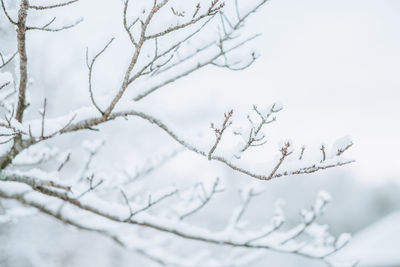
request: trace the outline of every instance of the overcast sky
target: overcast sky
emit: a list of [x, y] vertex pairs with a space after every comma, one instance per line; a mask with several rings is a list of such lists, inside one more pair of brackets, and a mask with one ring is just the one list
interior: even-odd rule
[[281, 126], [296, 132], [293, 136], [296, 141], [308, 143], [331, 140], [344, 135], [350, 135], [356, 143], [350, 154], [358, 162], [348, 170], [352, 172], [356, 178], [377, 181], [390, 178], [400, 181], [399, 153], [400, 149], [400, 34], [400, 1], [392, 0], [338, 0], [334, 1], [322, 0], [272, 0], [249, 25], [255, 26], [264, 34], [255, 44], [263, 57], [245, 74], [250, 79], [234, 79], [235, 73], [232, 77], [232, 86], [243, 88], [258, 99], [262, 96], [266, 99], [279, 100], [286, 106], [285, 119]]

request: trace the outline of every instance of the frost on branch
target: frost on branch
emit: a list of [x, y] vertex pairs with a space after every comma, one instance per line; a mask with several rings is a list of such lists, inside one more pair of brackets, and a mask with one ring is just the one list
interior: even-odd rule
[[[0, 198], [8, 203], [8, 209], [0, 217], [0, 221], [5, 222], [38, 211], [74, 227], [106, 236], [125, 248], [133, 251], [160, 265], [183, 266], [244, 266], [263, 256], [264, 250], [288, 253], [329, 262], [328, 257], [340, 249], [348, 242], [349, 236], [345, 234], [336, 239], [330, 235], [328, 227], [315, 222], [323, 214], [330, 199], [328, 193], [320, 193], [311, 209], [302, 210], [300, 224], [287, 226], [282, 203], [276, 202], [274, 216], [256, 230], [246, 215], [249, 208], [265, 190], [267, 184], [249, 183], [240, 190], [240, 203], [232, 211], [223, 229], [206, 228], [195, 222], [196, 216], [209, 210], [225, 192], [220, 177], [210, 182], [200, 181], [196, 185], [183, 187], [179, 185], [149, 190], [148, 174], [168, 163], [181, 151], [186, 150], [237, 172], [264, 182], [275, 178], [311, 173], [352, 163], [342, 155], [353, 145], [348, 138], [340, 139], [330, 151], [321, 145], [322, 159], [313, 159], [305, 146], [298, 150], [292, 141], [283, 141], [277, 149], [269, 147], [268, 126], [276, 121], [276, 117], [283, 107], [280, 103], [251, 107], [248, 114], [241, 114], [235, 110], [229, 110], [213, 120], [202, 140], [195, 139], [171, 123], [160, 110], [146, 104], [145, 98], [167, 88], [176, 82], [205, 67], [220, 68], [237, 71], [250, 67], [260, 56], [246, 45], [259, 36], [243, 29], [248, 18], [266, 4], [267, 0], [249, 1], [202, 0], [195, 3], [191, 1], [153, 0], [123, 1], [120, 12], [122, 26], [126, 39], [116, 36], [102, 42], [100, 49], [86, 48], [87, 81], [81, 86], [87, 89], [88, 105], [54, 118], [46, 97], [40, 99], [35, 95], [29, 96], [30, 82], [36, 77], [30, 77], [28, 69], [27, 33], [44, 32], [51, 38], [53, 32], [72, 30], [83, 20], [77, 18], [71, 23], [57, 25], [59, 18], [46, 19], [46, 12], [77, 4], [77, 0], [37, 5], [26, 0], [20, 0], [17, 12], [11, 12], [10, 1], [1, 0], [3, 14], [16, 34], [17, 46], [8, 50], [17, 52], [10, 54], [0, 54]], [[127, 117], [140, 118], [171, 138], [180, 148], [157, 159], [144, 160], [145, 165], [104, 172], [95, 159], [101, 152], [106, 140], [101, 136], [103, 125], [112, 120], [125, 125], [133, 123]], [[97, 70], [98, 59], [111, 52], [115, 43], [127, 41], [132, 50], [121, 51], [128, 60], [120, 64], [127, 67], [119, 74], [119, 83], [107, 89], [107, 96], [99, 93], [94, 74]], [[80, 138], [89, 131], [97, 136], [82, 143], [83, 153], [58, 148], [64, 135]], [[259, 167], [247, 160], [252, 150], [266, 148], [267, 153]], [[196, 242], [209, 245], [205, 250], [192, 252], [187, 244]], [[220, 246], [229, 251], [223, 258], [213, 252], [212, 246]], [[14, 73], [7, 72], [11, 64], [15, 65]], [[71, 164], [79, 162], [78, 167], [64, 168]], [[127, 140], [120, 140], [121, 144], [128, 146]], [[41, 16], [30, 17], [34, 11]]]

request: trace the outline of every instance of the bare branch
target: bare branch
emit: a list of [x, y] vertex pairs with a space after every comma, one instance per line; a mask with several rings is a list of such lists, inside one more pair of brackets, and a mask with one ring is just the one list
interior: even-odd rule
[[126, 194], [122, 188], [120, 189], [121, 195], [122, 195], [125, 202], [125, 203], [129, 209], [129, 212], [130, 214], [127, 220], [127, 221], [132, 218], [134, 211], [133, 213], [133, 208], [131, 206], [128, 198]]
[[190, 21], [183, 24], [178, 25], [167, 29], [163, 31], [152, 35], [146, 36], [147, 41], [148, 40], [160, 37], [179, 30], [187, 27], [196, 23], [204, 18], [215, 15], [214, 11], [215, 12], [217, 12], [220, 8], [224, 7], [222, 6], [217, 10], [212, 10], [210, 13], [204, 14], [195, 18]]
[[87, 158], [83, 168], [80, 173], [78, 180], [78, 182], [81, 181], [85, 180], [86, 177], [87, 179], [87, 172], [89, 171], [90, 167], [91, 164], [93, 160], [99, 152], [101, 148], [105, 144], [104, 141], [103, 141], [100, 146], [96, 149], [94, 150], [90, 150]]
[[80, 0], [73, 0], [63, 3], [47, 6], [39, 6], [29, 5], [29, 7], [30, 9], [41, 10], [51, 9], [55, 8], [62, 7], [78, 2]]
[[75, 22], [68, 25], [63, 26], [58, 28], [48, 28], [54, 21], [57, 18], [53, 18], [50, 22], [46, 23], [45, 25], [41, 27], [29, 26], [25, 29], [28, 30], [37, 30], [49, 32], [57, 32], [69, 29], [74, 27], [83, 22], [83, 19], [80, 19]]
[[10, 84], [10, 82], [8, 82], [2, 85], [0, 85], [0, 90], [1, 90]]
[[68, 153], [66, 158], [64, 160], [59, 166], [57, 169], [58, 172], [60, 172], [63, 168], [69, 161], [71, 156], [71, 153]]
[[[170, 56], [170, 57], [165, 63], [161, 64], [156, 67], [153, 67], [156, 61], [164, 57], [165, 57], [172, 52], [177, 50], [180, 46], [181, 45], [189, 40], [194, 36], [200, 32], [211, 20], [211, 18], [205, 22], [196, 30], [185, 38], [171, 46], [170, 48], [161, 53], [155, 53], [155, 54], [152, 60], [139, 71], [134, 75], [130, 78], [129, 83], [130, 84], [140, 77], [144, 75], [146, 70], [150, 68], [149, 74], [150, 73], [152, 73], [152, 75], [160, 74], [160, 73], [165, 71], [174, 66], [178, 65], [178, 63], [173, 64], [169, 65], [164, 68], [163, 68], [173, 57], [174, 56]], [[183, 61], [179, 62], [182, 63]], [[200, 52], [200, 50], [197, 51]], [[157, 52], [157, 47], [156, 50]]]
[[302, 160], [304, 155], [305, 150], [305, 146], [302, 146], [301, 148], [300, 157], [299, 155], [299, 160]]
[[224, 132], [232, 123], [230, 120], [232, 118], [233, 114], [233, 110], [228, 111], [230, 112], [224, 114], [224, 121], [221, 127], [222, 128], [216, 128], [213, 123], [211, 123], [211, 127], [214, 131], [216, 136], [216, 140], [214, 145], [213, 146], [210, 150], [208, 154], [208, 159], [211, 160], [212, 156], [212, 155], [217, 147], [222, 138], [222, 136]]
[[[179, 216], [179, 220], [182, 220], [196, 213], [200, 210], [207, 205], [217, 192], [218, 193], [223, 191], [219, 189], [218, 190], [219, 182], [219, 178], [217, 177], [213, 184], [212, 188], [210, 193], [207, 193], [203, 188], [203, 199], [201, 199], [201, 203], [197, 206], [188, 211], [183, 214]], [[203, 186], [203, 184], [199, 184], [202, 186]]]
[[28, 4], [28, 0], [22, 0], [21, 3], [18, 15], [18, 25], [17, 32], [18, 50], [20, 62], [19, 65], [19, 71], [20, 75], [19, 80], [18, 99], [18, 103], [16, 113], [16, 121], [22, 122], [24, 110], [26, 109], [26, 93], [28, 76], [27, 71], [27, 63], [26, 40], [26, 23]]
[[86, 62], [89, 72], [88, 78], [89, 82], [89, 88], [90, 96], [92, 103], [95, 107], [100, 113], [100, 114], [104, 115], [104, 113], [96, 103], [94, 97], [92, 87], [92, 78], [93, 68], [96, 61], [106, 50], [115, 39], [116, 38], [112, 38], [104, 47], [100, 52], [95, 55], [89, 65], [88, 58], [88, 49], [86, 49]]
[[345, 148], [341, 149], [338, 150], [336, 154], [338, 156], [342, 155], [345, 151], [349, 149], [353, 144], [352, 142], [348, 144]]
[[81, 198], [90, 192], [91, 192], [98, 188], [104, 181], [101, 178], [95, 185], [94, 183], [94, 179], [95, 177], [93, 173], [90, 177], [87, 177], [87, 179], [89, 182], [89, 187], [78, 196], [76, 198], [77, 200]]
[[134, 174], [130, 174], [126, 171], [123, 173], [127, 176], [127, 180], [120, 184], [120, 186], [124, 186], [132, 183], [138, 180], [139, 179], [144, 177], [155, 170], [159, 169], [161, 167], [169, 161], [176, 157], [177, 155], [183, 151], [183, 149], [179, 149], [161, 157], [161, 159], [153, 160], [148, 161], [145, 165], [136, 169], [136, 173]]
[[294, 152], [289, 152], [288, 150], [290, 146], [290, 143], [288, 142], [281, 148], [280, 153], [281, 151], [281, 157], [279, 161], [272, 171], [269, 177], [274, 177], [277, 171], [283, 162], [286, 158], [287, 157], [293, 153]]
[[161, 8], [167, 4], [169, 0], [165, 0], [161, 3], [156, 5], [156, 0], [152, 9], [144, 22], [142, 23], [140, 39], [137, 44], [136, 48], [129, 65], [125, 73], [124, 79], [120, 89], [113, 99], [108, 107], [105, 111], [103, 117], [106, 118], [111, 114], [116, 105], [122, 97], [129, 85], [130, 76], [132, 71], [136, 64], [138, 60], [142, 47], [146, 40], [145, 34], [148, 27], [153, 17]]
[[[146, 33], [147, 29], [155, 14], [165, 6], [170, 0], [165, 0], [158, 4], [155, 0], [153, 7], [149, 13], [145, 21], [143, 23], [142, 21], [140, 38], [138, 42], [136, 42], [130, 32], [130, 30], [127, 26], [126, 17], [126, 12], [128, 5], [128, 1], [125, 2], [124, 15], [124, 28], [128, 33], [130, 37], [131, 41], [135, 46], [135, 51], [128, 68], [125, 73], [124, 80], [119, 91], [118, 92], [111, 102], [109, 106], [104, 113], [104, 117], [108, 117], [111, 113], [116, 105], [122, 97], [129, 85], [132, 81], [131, 76], [132, 71], [136, 64], [143, 46], [146, 41], [160, 37], [189, 26], [194, 24], [206, 17], [213, 15], [221, 9], [224, 5], [223, 3], [218, 5], [219, 0], [214, 0], [206, 13], [202, 15], [197, 17], [186, 23], [178, 25], [174, 27], [169, 28], [159, 33], [147, 36]], [[141, 74], [139, 72], [139, 77]]]
[[147, 210], [160, 202], [165, 199], [170, 197], [174, 195], [178, 192], [178, 190], [174, 190], [170, 192], [169, 192], [154, 200], [152, 200], [152, 196], [150, 195], [148, 196], [148, 200], [147, 205], [137, 210], [132, 213], [130, 218], [127, 219], [128, 221], [134, 216]]
[[183, 72], [178, 74], [171, 78], [147, 90], [143, 93], [140, 94], [134, 98], [135, 102], [140, 100], [161, 88], [165, 87], [165, 86], [174, 82], [182, 78], [187, 76], [192, 73], [202, 68], [211, 64], [217, 59], [220, 57], [241, 47], [250, 41], [258, 37], [260, 35], [255, 35], [251, 37], [227, 50], [222, 53], [222, 52], [217, 53], [216, 55], [202, 62], [197, 64], [191, 68]]
[[320, 149], [322, 153], [322, 158], [321, 162], [325, 161], [326, 159], [326, 154], [325, 147], [323, 144]]
[[[247, 119], [250, 121], [251, 129], [248, 137], [243, 136], [243, 138], [247, 139], [247, 141], [243, 148], [242, 147], [241, 152], [243, 152], [247, 150], [251, 147], [264, 145], [266, 142], [264, 134], [261, 134], [261, 131], [264, 125], [266, 125], [276, 121], [276, 117], [270, 118], [271, 115], [278, 112], [282, 110], [282, 108], [276, 108], [276, 104], [273, 104], [267, 113], [268, 114], [262, 114], [255, 105], [253, 105], [253, 109], [259, 117], [260, 121], [258, 125], [255, 125], [248, 114]], [[236, 133], [234, 134], [243, 135], [240, 133]]]
[[2, 61], [2, 65], [0, 65], [0, 69], [4, 67], [10, 63], [15, 57], [18, 53], [19, 52], [15, 52], [8, 60], [4, 61], [4, 59], [1, 53], [0, 54]]
[[139, 20], [139, 18], [135, 19], [130, 25], [128, 25], [127, 20], [127, 12], [129, 4], [129, 0], [125, 0], [123, 14], [123, 22], [124, 28], [128, 35], [132, 44], [136, 47], [138, 46], [138, 43], [136, 42], [134, 37], [132, 33], [131, 34], [131, 29]]
[[1, 3], [3, 11], [10, 23], [14, 25], [17, 25], [18, 23], [12, 19], [10, 15], [9, 15], [5, 6], [4, 0], [1, 0]]

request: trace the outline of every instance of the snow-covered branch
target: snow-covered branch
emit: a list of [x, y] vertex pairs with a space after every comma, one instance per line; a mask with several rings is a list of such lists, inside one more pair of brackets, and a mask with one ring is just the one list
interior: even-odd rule
[[[317, 159], [310, 157], [303, 146], [298, 152], [292, 142], [285, 140], [259, 168], [245, 159], [253, 149], [266, 147], [268, 137], [264, 130], [277, 119], [275, 115], [284, 108], [278, 102], [270, 106], [254, 105], [246, 116], [233, 109], [214, 119], [210, 129], [206, 126], [200, 139], [175, 126], [163, 112], [141, 100], [160, 89], [165, 88], [207, 66], [237, 71], [250, 67], [259, 56], [254, 51], [246, 51], [246, 45], [260, 35], [242, 31], [248, 18], [266, 4], [268, 0], [258, 0], [242, 9], [239, 1], [205, 0], [195, 3], [190, 1], [142, 0], [142, 7], [125, 0], [119, 14], [122, 19], [123, 34], [128, 34], [131, 51], [118, 79], [119, 83], [109, 87], [107, 96], [100, 94], [95, 88], [98, 59], [111, 51], [116, 43], [123, 40], [116, 35], [105, 41], [93, 56], [86, 48], [87, 85], [81, 86], [88, 91], [87, 103], [91, 106], [78, 108], [63, 116], [53, 117], [49, 108], [50, 97], [29, 96], [31, 74], [28, 70], [28, 31], [33, 34], [38, 31], [53, 32], [69, 29], [81, 23], [81, 19], [62, 27], [54, 27], [55, 17], [42, 24], [29, 19], [32, 12], [43, 13], [72, 6], [80, 0], [74, 0], [42, 5], [31, 4], [29, 0], [21, 0], [15, 12], [8, 7], [5, 0], [1, 0], [3, 13], [16, 31], [17, 46], [7, 51], [18, 51], [6, 56], [0, 55], [0, 199], [20, 203], [24, 212], [7, 212], [0, 216], [0, 222], [19, 215], [24, 216], [36, 210], [74, 227], [106, 236], [120, 245], [164, 266], [245, 266], [263, 255], [264, 251], [287, 253], [324, 261], [329, 265], [329, 257], [348, 243], [349, 236], [345, 234], [335, 238], [330, 235], [326, 226], [317, 223], [330, 198], [326, 193], [319, 194], [312, 208], [301, 212], [301, 222], [296, 225], [286, 225], [282, 208], [277, 206], [273, 218], [253, 231], [244, 223], [249, 208], [263, 192], [264, 187], [250, 184], [240, 189], [240, 203], [229, 215], [223, 229], [210, 229], [195, 222], [194, 218], [214, 205], [219, 197], [225, 193], [220, 177], [209, 183], [201, 181], [193, 186], [180, 186], [152, 189], [140, 184], [160, 185], [146, 181], [150, 176], [176, 158], [179, 152], [186, 151], [203, 158], [205, 162], [214, 161], [222, 166], [258, 180], [262, 183], [275, 178], [312, 173], [348, 164], [354, 161], [342, 157], [354, 143], [348, 138], [342, 138], [329, 150], [325, 145], [320, 148], [323, 157]], [[148, 161], [134, 173], [119, 165], [120, 172], [100, 173], [97, 160], [105, 143], [104, 139], [83, 142], [86, 155], [75, 154], [74, 148], [59, 149], [60, 140], [68, 135], [80, 138], [91, 131], [101, 136], [105, 123], [127, 117], [134, 117], [155, 126], [150, 130], [158, 130], [171, 139], [179, 148], [157, 160]], [[208, 254], [184, 255], [165, 242], [181, 246], [188, 242], [207, 244]], [[232, 257], [213, 255], [211, 246], [218, 246], [231, 250]], [[245, 55], [238, 58], [233, 57], [234, 51], [245, 50]], [[121, 161], [124, 155], [111, 155], [113, 163]], [[124, 128], [137, 120], [125, 120]], [[8, 68], [15, 63], [14, 74]], [[147, 229], [143, 235], [136, 234], [143, 229]], [[216, 30], [215, 36], [211, 34], [213, 26]], [[120, 141], [124, 147], [131, 143]], [[188, 156], [184, 152], [178, 156]]]
[[[169, 218], [155, 213], [151, 214], [146, 211], [164, 199], [173, 195], [177, 190], [162, 194], [144, 207], [136, 209], [134, 203], [130, 203], [125, 193], [123, 203], [106, 201], [94, 195], [86, 195], [78, 199], [74, 194], [72, 189], [65, 193], [45, 184], [42, 188], [31, 184], [31, 180], [39, 179], [22, 177], [22, 182], [30, 186], [34, 191], [28, 191], [26, 187], [7, 184], [3, 184], [0, 194], [2, 198], [14, 199], [28, 206], [36, 208], [68, 224], [84, 229], [98, 232], [106, 235], [123, 245], [123, 237], [127, 237], [126, 227], [130, 225], [142, 226], [190, 240], [231, 247], [251, 249], [263, 249], [283, 253], [295, 254], [310, 258], [325, 260], [348, 243], [348, 235], [344, 234], [336, 239], [329, 234], [326, 227], [315, 223], [316, 219], [323, 214], [326, 204], [331, 198], [324, 191], [319, 194], [311, 210], [302, 212], [303, 220], [300, 224], [287, 230], [280, 230], [285, 219], [281, 213], [272, 219], [272, 223], [257, 231], [250, 231], [238, 228], [236, 226], [249, 205], [250, 199], [257, 195], [252, 189], [244, 193], [244, 201], [233, 214], [224, 230], [218, 231], [213, 231], [183, 222], [181, 218], [173, 217]], [[62, 210], [57, 209], [57, 205], [63, 205], [64, 201], [70, 205]], [[308, 236], [308, 241], [297, 241], [301, 235]], [[16, 179], [4, 178], [8, 181], [20, 182]], [[90, 223], [101, 220], [96, 227]], [[4, 177], [15, 177], [15, 175], [4, 174]], [[81, 227], [84, 220], [86, 227]], [[122, 225], [116, 229], [114, 225]], [[98, 220], [93, 217], [100, 217]], [[124, 245], [129, 248], [128, 244]]]

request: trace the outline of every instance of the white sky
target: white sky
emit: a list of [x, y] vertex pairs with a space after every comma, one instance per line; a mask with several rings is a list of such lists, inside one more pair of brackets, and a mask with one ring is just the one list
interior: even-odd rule
[[264, 34], [255, 44], [262, 56], [258, 63], [246, 73], [246, 79], [235, 79], [232, 86], [245, 88], [251, 94], [267, 99], [282, 101], [286, 107], [284, 122], [282, 126], [295, 131], [296, 141], [308, 143], [327, 141], [349, 134], [356, 143], [350, 154], [358, 162], [348, 169], [358, 178], [374, 181], [390, 178], [400, 181], [399, 153], [400, 149], [400, 75], [400, 1], [392, 0], [340, 0], [336, 1], [318, 0], [272, 0], [248, 27], [254, 25]]

